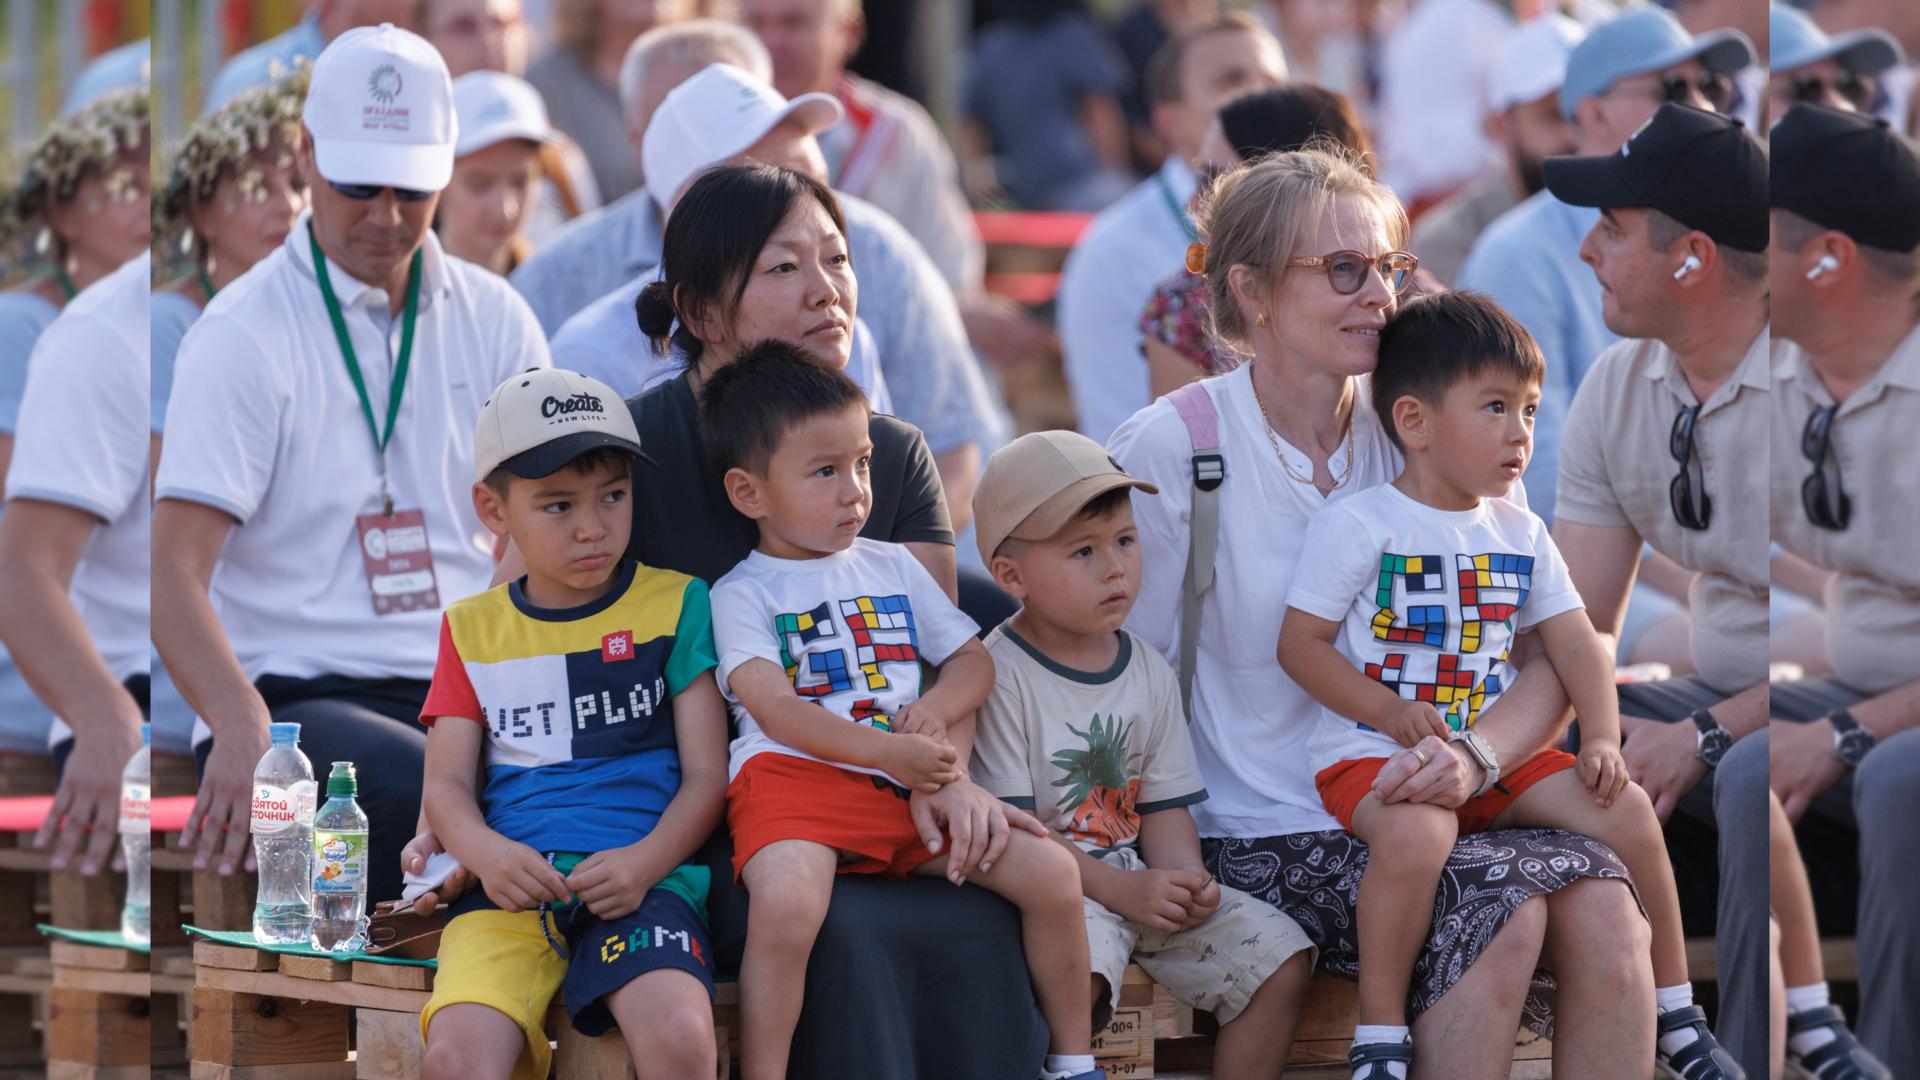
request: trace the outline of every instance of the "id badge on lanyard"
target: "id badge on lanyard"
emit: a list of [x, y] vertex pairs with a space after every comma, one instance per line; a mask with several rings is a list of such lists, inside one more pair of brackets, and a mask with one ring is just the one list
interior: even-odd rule
[[381, 471], [382, 511], [355, 516], [355, 526], [374, 615], [379, 616], [422, 610], [437, 610], [440, 606], [424, 512], [417, 508], [396, 508], [391, 494], [385, 453], [393, 435], [409, 369], [418, 311], [422, 256], [417, 250], [410, 265], [404, 311], [402, 339], [391, 385], [384, 434], [377, 421], [337, 297], [331, 287], [325, 257], [308, 224], [316, 275], [334, 333], [372, 435]]

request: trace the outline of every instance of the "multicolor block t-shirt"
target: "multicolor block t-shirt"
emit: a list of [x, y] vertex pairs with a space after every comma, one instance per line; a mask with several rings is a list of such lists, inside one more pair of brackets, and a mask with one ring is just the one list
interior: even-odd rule
[[673, 698], [716, 663], [707, 585], [696, 578], [627, 561], [620, 563], [612, 588], [598, 600], [571, 609], [544, 609], [531, 606], [517, 581], [456, 602], [445, 610], [437, 667], [421, 719], [430, 726], [440, 717], [464, 717], [487, 728], [486, 776], [479, 800], [489, 828], [539, 851], [595, 852], [632, 844], [650, 833], [679, 787], [681, 773], [675, 736]]
[[[1583, 604], [1544, 522], [1531, 512], [1504, 499], [1483, 499], [1473, 511], [1443, 511], [1415, 501], [1388, 482], [1323, 507], [1310, 521], [1287, 598], [1287, 606], [1342, 624], [1334, 643], [1352, 664], [1405, 699], [1430, 702], [1454, 731], [1470, 727], [1513, 681], [1515, 669], [1507, 662], [1513, 635]], [[1315, 772], [1341, 761], [1391, 754], [1398, 746], [1388, 735], [1322, 708], [1308, 751]]]
[[[720, 656], [716, 677], [741, 732], [730, 748], [730, 780], [750, 757], [767, 751], [820, 761], [767, 735], [738, 699], [729, 682], [736, 668], [759, 658], [783, 668], [796, 694], [844, 720], [890, 731], [896, 711], [920, 699], [923, 663], [937, 667], [977, 634], [977, 626], [952, 603], [924, 567], [903, 546], [857, 537], [850, 549], [807, 561], [780, 559], [755, 551], [714, 585], [712, 599], [715, 634]], [[885, 776], [880, 771], [836, 762], [826, 762], [847, 770]]]

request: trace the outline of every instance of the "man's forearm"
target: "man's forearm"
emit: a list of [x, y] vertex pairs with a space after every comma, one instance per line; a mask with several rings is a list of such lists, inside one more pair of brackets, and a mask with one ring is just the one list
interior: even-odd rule
[[977, 443], [966, 444], [934, 454], [936, 470], [942, 483], [954, 534], [963, 533], [972, 518], [972, 502], [980, 470], [980, 449]]
[[92, 641], [81, 616], [73, 606], [67, 588], [40, 565], [16, 564], [0, 583], [0, 612], [4, 612], [4, 637], [8, 649], [35, 695], [79, 735], [92, 725], [119, 723], [137, 726], [141, 717], [137, 703], [111, 672]]
[[1876, 737], [1883, 740], [1901, 732], [1920, 725], [1920, 678], [1861, 702], [1847, 710], [1864, 727], [1873, 732]]
[[1770, 684], [1762, 682], [1748, 688], [1711, 707], [1709, 711], [1713, 718], [1737, 740], [1766, 726], [1769, 720]]
[[1474, 731], [1491, 742], [1500, 761], [1517, 764], [1550, 745], [1565, 727], [1569, 719], [1571, 702], [1536, 633], [1526, 633], [1518, 639], [1513, 662], [1520, 672], [1514, 683], [1473, 726]]
[[154, 620], [152, 636], [169, 674], [182, 696], [218, 737], [224, 729], [237, 724], [266, 723], [267, 707], [244, 671], [211, 604], [206, 588], [189, 576], [156, 560], [153, 569], [152, 601], [154, 610], [167, 612], [166, 618]]

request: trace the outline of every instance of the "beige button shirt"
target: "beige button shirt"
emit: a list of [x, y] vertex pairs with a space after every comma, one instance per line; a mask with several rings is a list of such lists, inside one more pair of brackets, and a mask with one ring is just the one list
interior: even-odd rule
[[1630, 526], [1655, 549], [1696, 574], [1688, 600], [1693, 619], [1692, 652], [1698, 674], [1714, 689], [1730, 695], [1766, 679], [1768, 618], [1767, 459], [1771, 420], [1769, 401], [1770, 335], [1761, 331], [1731, 376], [1704, 402], [1693, 430], [1705, 488], [1712, 504], [1707, 530], [1681, 527], [1671, 508], [1669, 488], [1680, 467], [1670, 452], [1670, 438], [1680, 410], [1698, 403], [1672, 351], [1659, 341], [1636, 339], [1619, 342], [1600, 355], [1577, 391], [1563, 434], [1557, 519], [1597, 526]]
[[1783, 341], [1774, 345], [1774, 391], [1772, 404], [1771, 501], [1773, 539], [1792, 553], [1836, 574], [1826, 592], [1830, 655], [1836, 677], [1855, 689], [1872, 695], [1920, 678], [1920, 562], [1913, 539], [1920, 536], [1920, 499], [1900, 486], [1914, 482], [1916, 458], [1910, 450], [1920, 425], [1920, 330], [1919, 326], [1904, 339], [1878, 373], [1839, 407], [1830, 429], [1829, 481], [1836, 469], [1852, 506], [1846, 530], [1832, 531], [1813, 526], [1802, 509], [1801, 488], [1814, 466], [1802, 453], [1802, 436], [1812, 412], [1834, 402], [1801, 348]]

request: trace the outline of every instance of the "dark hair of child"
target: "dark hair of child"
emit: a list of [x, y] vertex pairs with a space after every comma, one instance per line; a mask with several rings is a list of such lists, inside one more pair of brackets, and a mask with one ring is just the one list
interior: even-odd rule
[[1539, 347], [1521, 324], [1490, 298], [1474, 292], [1456, 291], [1416, 298], [1403, 304], [1381, 331], [1377, 366], [1372, 376], [1372, 399], [1378, 417], [1396, 446], [1405, 451], [1392, 416], [1392, 404], [1405, 395], [1436, 406], [1455, 384], [1491, 371], [1505, 373], [1536, 385], [1544, 378], [1545, 362]]
[[852, 408], [868, 409], [866, 394], [844, 373], [809, 359], [800, 348], [788, 342], [771, 340], [749, 346], [737, 358], [708, 377], [701, 395], [701, 432], [716, 471], [723, 475], [735, 466], [763, 475], [782, 438], [795, 426], [811, 418]]

